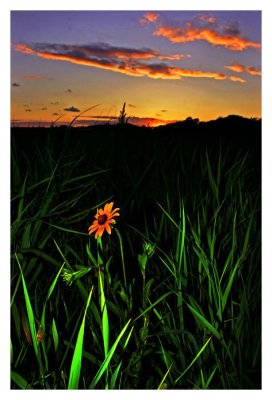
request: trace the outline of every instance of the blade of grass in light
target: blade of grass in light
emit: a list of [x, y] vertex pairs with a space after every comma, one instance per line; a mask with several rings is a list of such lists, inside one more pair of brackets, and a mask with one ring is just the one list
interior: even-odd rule
[[[185, 231], [185, 214], [184, 207], [181, 207], [181, 203], [179, 203], [180, 210], [179, 213], [180, 214], [179, 216], [182, 222], [182, 226], [181, 230], [179, 230], [177, 242], [176, 251], [176, 259], [178, 263], [178, 271], [181, 275], [182, 259], [184, 251]], [[185, 277], [187, 277], [187, 270], [184, 270], [183, 272]]]
[[[97, 358], [88, 352], [84, 350], [82, 352], [82, 357], [86, 358], [88, 360], [95, 365], [97, 365]], [[63, 343], [66, 347], [67, 345], [67, 352], [70, 349], [74, 350], [75, 349], [75, 345], [72, 344], [71, 341], [69, 342], [66, 340], [65, 339]]]
[[28, 385], [28, 383], [21, 375], [14, 371], [11, 371], [11, 380], [21, 389], [31, 389], [31, 385]]
[[29, 326], [31, 334], [32, 342], [37, 360], [39, 364], [40, 369], [40, 373], [42, 373], [43, 369], [41, 361], [39, 346], [37, 338], [37, 333], [35, 323], [35, 319], [32, 307], [28, 293], [27, 287], [24, 278], [22, 269], [18, 258], [16, 253], [15, 252], [15, 256], [18, 263], [21, 274], [23, 287], [24, 294], [27, 312]]
[[183, 232], [179, 225], [176, 222], [164, 208], [158, 203], [157, 203], [162, 210], [169, 219], [174, 225], [181, 233], [182, 235], [183, 233]]
[[[116, 381], [118, 377], [119, 372], [122, 364], [122, 359], [112, 374], [110, 382], [109, 389], [116, 389]], [[134, 326], [133, 326], [130, 331], [127, 337], [123, 347], [123, 352], [127, 346], [128, 343], [130, 339], [132, 332], [134, 328]]]
[[[29, 253], [42, 258], [47, 261], [50, 265], [53, 265], [57, 267], [60, 267], [60, 263], [54, 259], [45, 252], [41, 250], [32, 248], [28, 248], [30, 249], [21, 249], [20, 252], [22, 254], [27, 254]], [[29, 274], [29, 267], [31, 263], [31, 261], [34, 261], [35, 263], [35, 259], [33, 257], [29, 262], [27, 270]], [[33, 277], [35, 273], [35, 271], [30, 275], [31, 277], [31, 281], [33, 281]], [[10, 258], [14, 258], [16, 256], [12, 254]], [[11, 300], [13, 301], [15, 296], [15, 292]], [[17, 254], [18, 258], [19, 258], [20, 254]]]
[[164, 384], [164, 382], [171, 369], [173, 365], [172, 363], [166, 372], [160, 383], [158, 387], [158, 390], [161, 390]]
[[136, 321], [152, 309], [159, 303], [167, 297], [173, 293], [170, 291], [168, 292], [163, 295], [147, 308], [139, 315], [132, 321], [134, 322]]
[[127, 281], [126, 276], [125, 263], [124, 259], [123, 244], [121, 235], [117, 228], [115, 228], [115, 230], [118, 236], [120, 247], [121, 256], [123, 272], [124, 282], [126, 291], [127, 293]]
[[52, 324], [52, 333], [54, 345], [55, 353], [57, 354], [58, 347], [59, 341], [59, 337], [55, 321], [55, 320], [53, 317]]
[[86, 244], [86, 250], [87, 254], [91, 261], [96, 267], [97, 269], [98, 267], [97, 261], [91, 252], [90, 247], [90, 243], [88, 244]]
[[10, 340], [10, 359], [11, 365], [13, 362], [13, 347], [12, 340]]
[[88, 236], [88, 234], [84, 232], [81, 232], [74, 230], [66, 228], [53, 224], [46, 222], [44, 222], [48, 225], [59, 230], [66, 232], [75, 234], [79, 235]]
[[[43, 334], [43, 337], [46, 333], [46, 330], [45, 315], [47, 303], [49, 300], [52, 294], [57, 282], [60, 275], [65, 264], [64, 262], [61, 267], [53, 281], [48, 291], [45, 303], [44, 304], [41, 319], [41, 326]], [[42, 344], [42, 348], [45, 361], [45, 366], [46, 372], [48, 369], [48, 358], [45, 344], [44, 340], [40, 343]], [[55, 338], [53, 333], [54, 346], [55, 344]]]
[[74, 352], [71, 365], [69, 378], [68, 389], [78, 389], [78, 387], [81, 369], [82, 355], [85, 325], [85, 322], [87, 310], [89, 306], [93, 290], [92, 286], [87, 302], [83, 318], [78, 335]]
[[213, 334], [219, 339], [221, 338], [221, 335], [215, 327], [204, 317], [200, 314], [197, 310], [187, 303], [187, 305], [190, 310], [201, 323], [204, 326]]
[[166, 254], [166, 258], [168, 258], [168, 263], [162, 258], [159, 256], [159, 257], [162, 262], [173, 276], [176, 280], [176, 275], [175, 271], [170, 268], [169, 264], [172, 264], [173, 268], [175, 268], [175, 266], [173, 262], [169, 259], [167, 255]]
[[109, 325], [107, 307], [104, 293], [103, 284], [102, 274], [100, 270], [99, 271], [99, 277], [100, 297], [100, 306], [102, 317], [102, 330], [104, 349], [104, 353], [105, 357], [107, 356], [109, 345]]
[[203, 378], [203, 383], [202, 388], [204, 389], [208, 389], [212, 379], [218, 367], [219, 366], [216, 366], [211, 373], [209, 377], [205, 383], [204, 378], [202, 371], [202, 368], [201, 371]]
[[[80, 180], [85, 179], [102, 174], [111, 170], [109, 168], [108, 170], [104, 170], [95, 172], [80, 176], [78, 176], [74, 178], [69, 179], [64, 182], [63, 181], [63, 186], [67, 185], [74, 182], [78, 183], [79, 181]], [[105, 203], [107, 201], [106, 199]]]
[[118, 336], [108, 353], [107, 356], [103, 362], [95, 376], [92, 381], [89, 388], [92, 389], [94, 389], [101, 378], [106, 371], [110, 361], [114, 354], [116, 349], [119, 342], [123, 336], [127, 328], [131, 321], [132, 320], [129, 320], [124, 327]]
[[[62, 358], [60, 365], [59, 370], [62, 370], [65, 364], [66, 358], [71, 347], [72, 348], [74, 349], [75, 347], [72, 343], [76, 334], [80, 321], [81, 313], [80, 313], [75, 323], [73, 323], [73, 329], [69, 342], [66, 343], [67, 347], [65, 352]], [[67, 323], [66, 322], [65, 328], [67, 327], [73, 319], [73, 316], [69, 316], [68, 310], [66, 310], [66, 306], [65, 303], [64, 303], [66, 314], [68, 314], [67, 317], [69, 324]]]
[[63, 259], [69, 268], [70, 267], [72, 270], [70, 263], [69, 263], [59, 247], [56, 241], [54, 239], [54, 242], [57, 248]]
[[241, 264], [242, 261], [244, 257], [244, 255], [242, 254], [237, 261], [231, 273], [226, 287], [222, 298], [222, 313], [224, 310], [226, 305], [231, 289], [235, 276], [236, 273]]
[[179, 377], [175, 380], [174, 385], [179, 381], [192, 366], [197, 360], [205, 349], [209, 343], [212, 338], [212, 336], [210, 336], [206, 342], [202, 347], [195, 357], [186, 369], [181, 373]]

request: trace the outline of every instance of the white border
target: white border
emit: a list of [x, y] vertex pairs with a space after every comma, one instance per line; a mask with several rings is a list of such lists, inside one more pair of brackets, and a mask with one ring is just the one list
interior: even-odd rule
[[[271, 163], [272, 157], [271, 153], [272, 117], [271, 97], [272, 89], [271, 81], [272, 69], [271, 64], [272, 44], [272, 14], [269, 0], [205, 0], [192, 0], [185, 2], [175, 0], [148, 0], [139, 0], [134, 4], [118, 0], [111, 0], [95, 2], [84, 0], [71, 1], [67, 0], [49, 0], [42, 2], [24, 0], [11, 0], [1, 5], [0, 23], [2, 55], [0, 79], [1, 97], [1, 127], [0, 132], [1, 144], [0, 148], [1, 204], [1, 266], [0, 293], [1, 317], [2, 321], [0, 343], [0, 363], [1, 391], [3, 398], [13, 398], [17, 397], [17, 391], [10, 391], [9, 350], [9, 330], [10, 312], [7, 300], [10, 295], [9, 270], [9, 233], [10, 229], [9, 212], [9, 202], [10, 180], [9, 170], [10, 160], [9, 156], [10, 136], [10, 10], [17, 10], [246, 10], [261, 10], [263, 31], [262, 42], [262, 53], [263, 57], [262, 68], [263, 72], [262, 99], [263, 138], [262, 173], [262, 212], [263, 216], [262, 227], [262, 285], [263, 304], [262, 313], [263, 320], [262, 329], [263, 362], [262, 377], [263, 389], [259, 391], [189, 391], [182, 393], [178, 391], [101, 391], [89, 392], [77, 391], [76, 396], [91, 396], [97, 399], [109, 397], [113, 399], [127, 398], [131, 396], [143, 396], [147, 398], [171, 396], [178, 397], [185, 395], [187, 399], [198, 397], [204, 398], [232, 397], [252, 399], [265, 398], [270, 393], [271, 381], [271, 369], [272, 315], [271, 311], [272, 303], [271, 277], [272, 265], [271, 255], [272, 225], [271, 220], [272, 194]], [[49, 391], [20, 391], [19, 398], [35, 397], [47, 397]], [[68, 391], [58, 391], [48, 395], [61, 395], [72, 399], [76, 394]]]

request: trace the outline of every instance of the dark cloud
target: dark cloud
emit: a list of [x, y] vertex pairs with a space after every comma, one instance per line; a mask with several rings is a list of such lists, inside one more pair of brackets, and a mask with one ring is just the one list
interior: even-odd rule
[[23, 79], [28, 80], [53, 80], [53, 79], [47, 76], [39, 75], [27, 75], [23, 76]]
[[31, 112], [32, 110], [28, 108], [29, 109], [25, 109], [26, 112]]
[[164, 109], [160, 111], [164, 113], [168, 111]]
[[77, 108], [73, 106], [72, 106], [68, 108], [64, 108], [64, 111], [73, 112], [79, 112], [81, 111]]
[[60, 113], [54, 112], [52, 115], [58, 116], [59, 114]]
[[54, 105], [59, 105], [59, 102], [57, 100], [56, 102], [52, 102], [49, 104]]
[[21, 85], [19, 83], [15, 82], [11, 84], [13, 85], [11, 86], [16, 87], [20, 87]]
[[43, 111], [47, 110], [47, 107], [44, 107], [40, 109]]
[[136, 108], [136, 105], [130, 104], [128, 104], [128, 107], [135, 108]]
[[238, 23], [234, 22], [228, 25], [229, 26], [224, 27], [223, 32], [225, 35], [234, 36], [238, 36], [242, 33], [241, 32], [238, 26]]
[[[38, 44], [30, 45], [24, 44], [14, 45], [15, 50], [28, 54], [33, 54], [46, 59], [50, 59], [58, 61], [65, 61], [90, 67], [100, 68], [124, 74], [130, 76], [141, 77], [145, 76], [155, 79], [180, 79], [184, 77], [197, 78], [209, 78], [217, 80], [227, 79], [226, 75], [220, 72], [212, 71], [193, 70], [175, 67], [160, 61], [162, 59], [162, 55], [153, 50], [147, 49], [133, 49], [116, 47], [103, 44], [97, 45], [80, 46], [55, 44]], [[237, 45], [241, 50], [241, 46], [250, 46], [249, 42], [233, 41], [234, 38], [218, 37], [211, 31], [206, 28], [206, 35], [211, 34], [211, 43], [215, 38], [221, 44], [220, 40], [232, 47]], [[181, 33], [184, 34], [184, 30], [178, 31], [174, 28], [169, 32], [166, 27], [162, 27], [154, 33], [158, 36], [164, 36], [175, 42], [179, 42]], [[194, 35], [198, 33], [194, 31], [189, 34], [193, 36], [188, 39], [187, 35], [181, 42], [201, 39], [205, 40], [201, 35], [196, 39]], [[159, 61], [152, 63], [138, 60], [154, 58], [155, 56]], [[175, 61], [177, 55], [164, 57]], [[188, 24], [186, 29], [190, 29]], [[71, 93], [71, 88], [67, 90]]]

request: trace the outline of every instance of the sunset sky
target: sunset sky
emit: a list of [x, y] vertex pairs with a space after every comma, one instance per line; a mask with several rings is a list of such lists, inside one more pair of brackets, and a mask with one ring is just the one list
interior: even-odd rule
[[125, 101], [130, 122], [152, 126], [190, 117], [208, 120], [231, 114], [237, 114], [247, 117], [261, 117], [261, 12], [257, 11], [12, 11], [11, 16], [11, 119], [13, 123], [49, 123], [60, 117], [59, 123], [67, 123], [84, 110], [94, 107], [82, 115], [80, 122], [85, 123], [103, 120], [114, 120], [118, 115]]

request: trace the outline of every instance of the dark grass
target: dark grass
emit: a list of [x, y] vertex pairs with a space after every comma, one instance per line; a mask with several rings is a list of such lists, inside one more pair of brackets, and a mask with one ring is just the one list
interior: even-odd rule
[[[232, 116], [203, 124], [191, 119], [170, 126], [153, 129], [135, 127], [128, 124], [87, 128], [11, 129], [11, 339], [12, 343], [11, 388], [56, 389], [78, 388], [149, 389], [165, 388], [172, 389], [261, 389], [261, 121]], [[121, 210], [111, 237], [104, 233], [101, 244], [86, 234], [97, 208], [111, 201]], [[35, 353], [25, 319], [30, 323], [24, 289], [29, 296], [36, 328], [42, 327], [43, 337]], [[155, 245], [153, 254], [145, 247], [144, 243]]]

